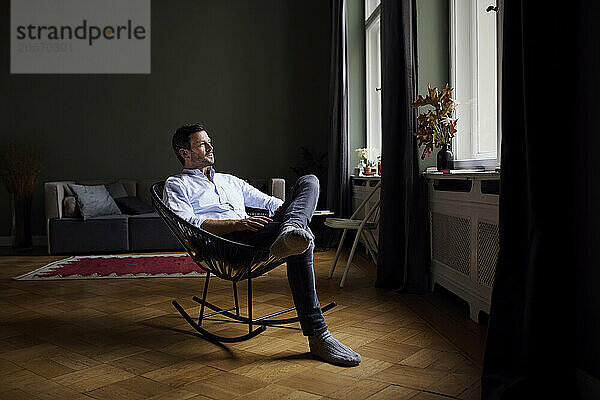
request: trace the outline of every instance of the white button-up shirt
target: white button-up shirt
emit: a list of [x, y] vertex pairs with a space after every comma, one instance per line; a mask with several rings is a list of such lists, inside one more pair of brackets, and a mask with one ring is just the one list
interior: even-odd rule
[[200, 227], [206, 219], [214, 220], [241, 219], [248, 217], [244, 207], [267, 209], [272, 217], [274, 212], [284, 201], [272, 196], [268, 196], [241, 179], [229, 174], [217, 173], [211, 168], [210, 172], [211, 180], [198, 169], [183, 169], [182, 173], [168, 178], [165, 183], [163, 194], [163, 201], [179, 216], [196, 226]]

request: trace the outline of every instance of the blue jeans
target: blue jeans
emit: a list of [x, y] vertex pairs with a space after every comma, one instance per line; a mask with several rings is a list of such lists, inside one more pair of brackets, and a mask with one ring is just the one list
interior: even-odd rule
[[[319, 195], [319, 182], [315, 175], [306, 175], [299, 178], [291, 189], [290, 195], [274, 215], [271, 222], [257, 232], [247, 231], [233, 232], [223, 236], [227, 239], [268, 249], [275, 240], [279, 232], [281, 226], [289, 224], [304, 229], [312, 234], [308, 226], [316, 207]], [[309, 247], [303, 254], [287, 257], [287, 276], [295, 306], [304, 335], [311, 335], [320, 333], [328, 329], [323, 317], [316, 291], [313, 264], [313, 256], [314, 244], [312, 241]]]

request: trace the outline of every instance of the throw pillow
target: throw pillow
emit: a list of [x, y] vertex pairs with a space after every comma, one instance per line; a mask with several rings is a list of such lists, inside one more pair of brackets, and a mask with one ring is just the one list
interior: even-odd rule
[[105, 186], [109, 193], [112, 198], [115, 199], [123, 197], [127, 197], [128, 195], [122, 183], [118, 182], [114, 182]]
[[141, 200], [137, 197], [133, 196], [124, 197], [116, 198], [115, 201], [122, 213], [125, 214], [135, 215], [149, 213], [155, 212], [154, 211], [153, 207], [147, 204]]
[[108, 215], [121, 214], [121, 213], [114, 200], [109, 193], [104, 185], [84, 186], [86, 185], [69, 184], [70, 189], [74, 192], [77, 198], [77, 203], [84, 220], [92, 217]]
[[64, 217], [71, 218], [78, 218], [82, 217], [77, 206], [76, 198], [73, 196], [68, 196], [64, 198], [63, 203], [63, 211]]

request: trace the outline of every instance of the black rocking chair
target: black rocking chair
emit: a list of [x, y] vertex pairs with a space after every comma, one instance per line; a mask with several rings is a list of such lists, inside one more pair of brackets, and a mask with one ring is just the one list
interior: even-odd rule
[[[194, 329], [207, 338], [220, 342], [231, 343], [243, 341], [252, 338], [265, 331], [267, 325], [277, 325], [298, 322], [298, 317], [279, 319], [273, 319], [273, 317], [296, 310], [293, 307], [253, 319], [252, 296], [252, 279], [258, 277], [283, 264], [286, 260], [270, 256], [269, 250], [228, 240], [213, 234], [191, 224], [177, 215], [163, 203], [162, 198], [164, 182], [159, 182], [152, 185], [151, 190], [151, 196], [154, 207], [174, 234], [184, 247], [195, 263], [207, 271], [201, 299], [194, 295], [192, 299], [201, 305], [197, 323], [175, 299], [172, 304], [184, 318]], [[223, 315], [235, 321], [248, 325], [248, 334], [234, 337], [226, 337], [214, 334], [201, 327], [203, 319], [213, 315]], [[223, 279], [231, 281], [233, 286], [234, 307], [224, 309], [206, 301], [209, 279], [211, 274]], [[248, 317], [241, 316], [238, 300], [237, 283], [247, 279], [248, 289]], [[334, 301], [321, 308], [323, 313], [337, 305]], [[212, 313], [204, 314], [205, 307], [212, 309]], [[255, 330], [254, 325], [258, 326]]]

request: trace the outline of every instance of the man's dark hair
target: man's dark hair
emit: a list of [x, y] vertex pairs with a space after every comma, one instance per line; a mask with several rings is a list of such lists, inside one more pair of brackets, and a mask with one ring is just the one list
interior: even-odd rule
[[184, 149], [190, 150], [190, 135], [196, 132], [204, 131], [205, 129], [202, 123], [193, 123], [191, 124], [187, 124], [180, 127], [176, 130], [172, 138], [172, 146], [175, 153], [182, 165], [184, 165], [185, 159], [179, 154], [179, 150], [183, 148]]

